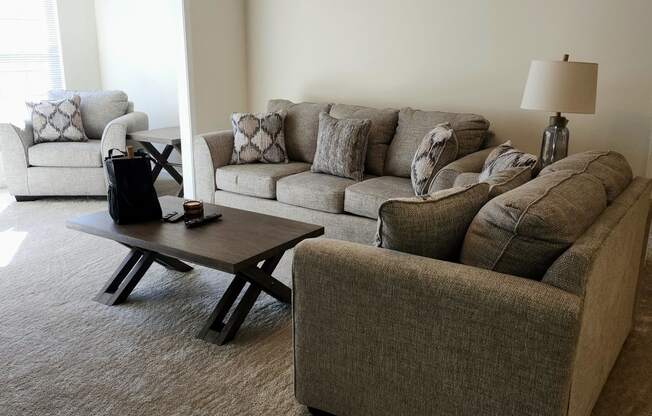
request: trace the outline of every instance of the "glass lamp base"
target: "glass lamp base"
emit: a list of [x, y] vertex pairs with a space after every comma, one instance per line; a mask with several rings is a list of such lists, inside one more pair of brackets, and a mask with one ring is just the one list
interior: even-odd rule
[[561, 116], [550, 116], [550, 125], [544, 130], [543, 134], [540, 158], [539, 162], [541, 169], [561, 159], [565, 158], [568, 154], [569, 131], [567, 127], [568, 119]]

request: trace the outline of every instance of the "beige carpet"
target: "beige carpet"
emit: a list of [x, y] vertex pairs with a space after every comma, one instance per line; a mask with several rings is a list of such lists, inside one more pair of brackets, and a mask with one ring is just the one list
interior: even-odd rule
[[[108, 307], [90, 301], [125, 254], [126, 249], [112, 242], [66, 229], [65, 220], [75, 215], [105, 208], [106, 201], [87, 199], [51, 199], [17, 204], [0, 189], [0, 415], [303, 415], [308, 413], [293, 399], [290, 309], [265, 295], [259, 300], [234, 342], [221, 348], [193, 338], [231, 279], [226, 274], [199, 267], [187, 274], [172, 272], [154, 264], [124, 306]], [[648, 276], [637, 325], [595, 410], [594, 415], [650, 415], [652, 360], [652, 279]], [[288, 259], [284, 259], [277, 275], [287, 283], [290, 277]]]

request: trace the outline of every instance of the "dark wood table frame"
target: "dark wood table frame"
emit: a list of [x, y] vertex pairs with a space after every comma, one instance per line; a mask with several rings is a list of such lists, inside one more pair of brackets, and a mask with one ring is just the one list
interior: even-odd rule
[[[234, 274], [233, 279], [219, 301], [197, 337], [211, 343], [222, 345], [232, 340], [262, 292], [267, 293], [275, 299], [286, 304], [291, 301], [291, 289], [272, 275], [285, 252], [306, 238], [318, 237], [324, 233], [323, 227], [205, 203], [205, 210], [209, 213], [215, 210], [223, 213], [224, 221], [208, 224], [197, 229], [186, 230], [182, 223], [168, 224], [153, 222], [123, 226], [115, 225], [106, 212], [83, 215], [67, 222], [68, 227], [91, 234], [111, 239], [129, 248], [129, 252], [98, 294], [93, 299], [100, 303], [111, 306], [125, 302], [152, 264], [157, 263], [168, 269], [180, 272], [188, 272], [193, 268], [183, 261], [187, 261]], [[163, 196], [160, 200], [164, 212], [179, 210], [183, 199]]]
[[[183, 196], [183, 176], [174, 168], [182, 164], [170, 162], [169, 158], [175, 148], [181, 154], [180, 128], [176, 127], [170, 127], [166, 128], [162, 128], [142, 131], [132, 132], [128, 134], [128, 139], [140, 143], [156, 162], [152, 174], [155, 181], [163, 170], [167, 171], [170, 175], [180, 186], [178, 193], [179, 198]], [[161, 153], [154, 145], [154, 143], [164, 145], [163, 151]]]

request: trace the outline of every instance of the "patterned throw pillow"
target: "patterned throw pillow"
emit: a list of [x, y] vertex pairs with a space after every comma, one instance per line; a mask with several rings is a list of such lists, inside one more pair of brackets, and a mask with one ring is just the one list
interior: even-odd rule
[[398, 198], [385, 201], [379, 208], [378, 213], [377, 232], [375, 242], [375, 246], [436, 259], [456, 261], [469, 226], [478, 212], [488, 200], [490, 186], [485, 182], [469, 186], [452, 188], [436, 192], [424, 197]]
[[234, 137], [234, 146], [230, 164], [242, 164], [258, 162], [269, 163], [287, 163], [288, 159], [284, 139], [284, 126], [285, 112], [256, 113], [233, 113], [231, 119]]
[[371, 121], [367, 119], [337, 119], [322, 111], [319, 116], [319, 125], [317, 146], [311, 172], [326, 173], [359, 181], [363, 180], [365, 158], [369, 132], [371, 127]]
[[458, 142], [454, 131], [449, 123], [441, 123], [425, 135], [414, 156], [411, 167], [411, 176], [412, 186], [416, 195], [419, 196], [427, 194], [431, 183], [438, 171], [448, 164], [456, 160], [458, 152]]
[[496, 147], [487, 157], [479, 177], [480, 182], [484, 181], [495, 173], [506, 169], [518, 167], [534, 167], [537, 162], [537, 157], [531, 154], [526, 153], [514, 148], [510, 140], [504, 143]]
[[47, 101], [43, 101], [36, 103], [26, 103], [32, 112], [31, 117], [33, 127], [34, 143], [53, 142], [86, 142], [88, 139], [84, 131], [80, 109], [81, 98], [77, 95], [75, 95], [70, 98], [59, 100]]

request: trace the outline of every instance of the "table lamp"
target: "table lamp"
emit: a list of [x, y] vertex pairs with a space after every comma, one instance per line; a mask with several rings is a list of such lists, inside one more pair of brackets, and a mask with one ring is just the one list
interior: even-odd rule
[[569, 131], [567, 127], [568, 119], [562, 116], [563, 113], [595, 114], [598, 63], [569, 62], [569, 55], [565, 54], [562, 61], [546, 61], [536, 60], [532, 61], [524, 91], [521, 105], [523, 109], [548, 111], [557, 113], [549, 119], [550, 125], [544, 130], [539, 163], [541, 168], [567, 156], [568, 152]]

